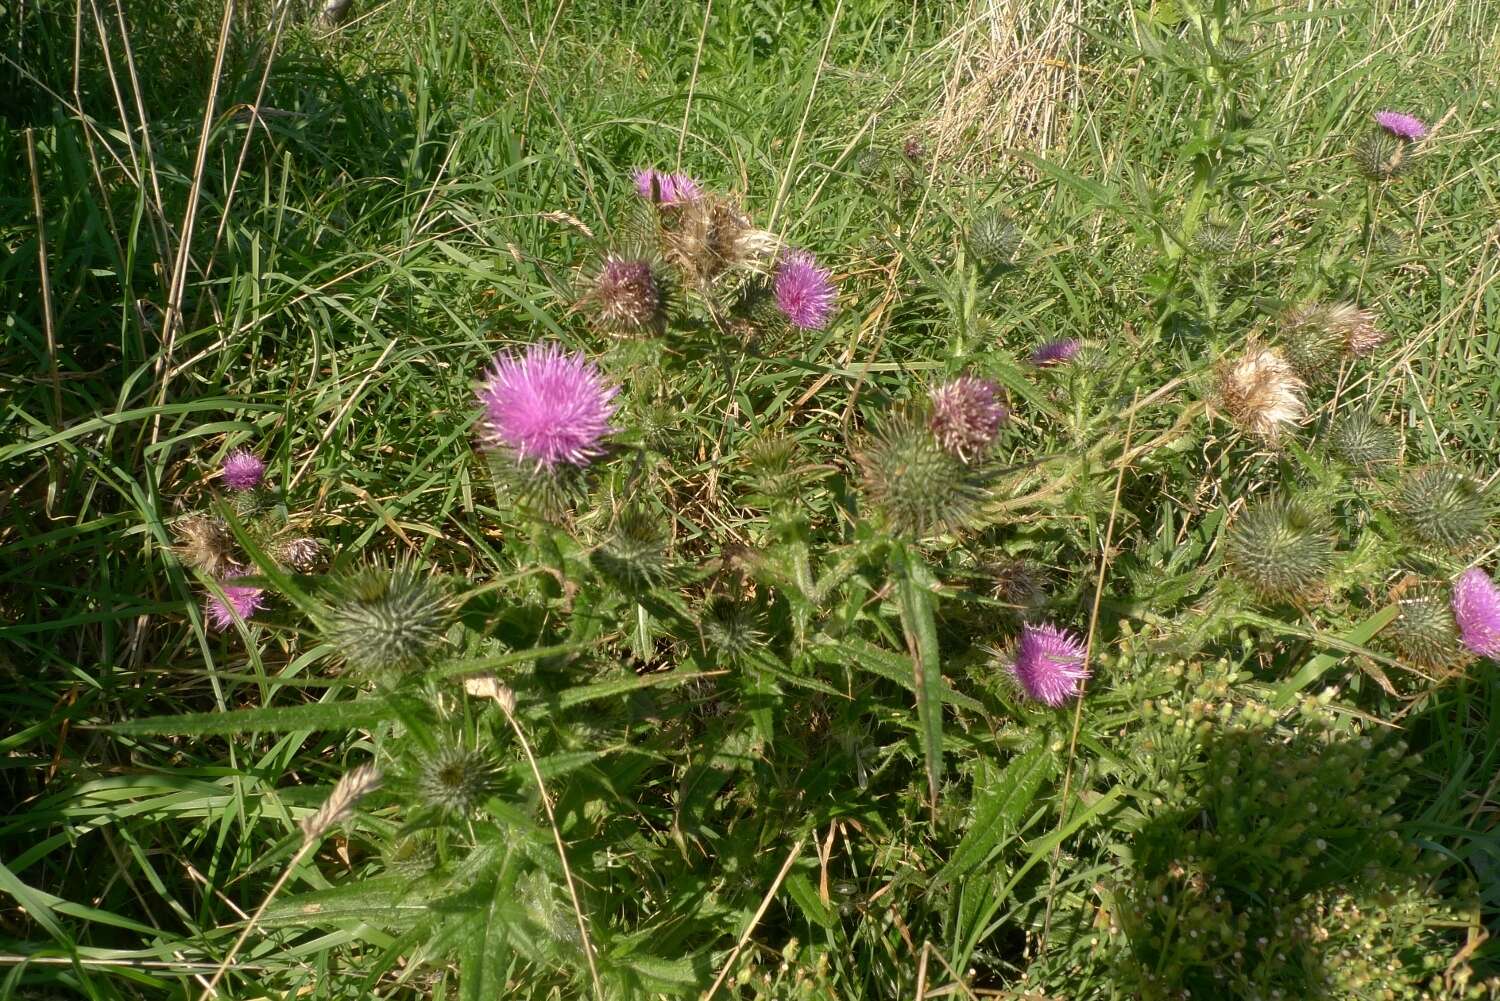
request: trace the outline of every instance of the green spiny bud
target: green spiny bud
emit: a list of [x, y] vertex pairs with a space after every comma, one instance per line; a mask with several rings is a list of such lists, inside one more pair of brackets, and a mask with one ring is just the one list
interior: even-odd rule
[[421, 761], [416, 783], [418, 795], [428, 805], [447, 813], [469, 815], [495, 790], [500, 770], [484, 751], [453, 744], [441, 747]]
[[925, 417], [908, 409], [894, 414], [872, 433], [858, 455], [865, 495], [895, 533], [919, 539], [967, 524], [986, 495], [990, 479], [981, 464], [967, 464], [943, 447], [929, 430]]
[[1238, 246], [1240, 235], [1239, 228], [1221, 219], [1209, 217], [1200, 224], [1193, 237], [1194, 243], [1199, 252], [1207, 256], [1218, 256], [1230, 253]]
[[710, 599], [700, 616], [699, 629], [705, 651], [731, 663], [740, 660], [765, 642], [765, 635], [759, 627], [759, 621], [753, 607], [721, 595]]
[[886, 155], [880, 146], [873, 144], [868, 145], [860, 152], [855, 161], [855, 170], [860, 174], [866, 177], [874, 177], [880, 174], [886, 166]]
[[418, 879], [430, 873], [437, 865], [436, 845], [430, 834], [413, 834], [395, 840], [387, 848], [385, 855], [385, 863], [388, 870], [408, 879]]
[[1460, 470], [1447, 466], [1438, 465], [1422, 468], [1409, 474], [1398, 490], [1395, 506], [1412, 533], [1424, 543], [1452, 548], [1459, 548], [1479, 538], [1487, 529], [1491, 507], [1481, 484]]
[[772, 435], [755, 440], [744, 452], [743, 460], [751, 489], [756, 493], [773, 500], [781, 501], [790, 499], [797, 494], [800, 480], [796, 444], [791, 437]]
[[1355, 146], [1354, 155], [1361, 170], [1373, 180], [1382, 182], [1394, 179], [1406, 171], [1411, 163], [1411, 153], [1407, 143], [1384, 129], [1376, 127], [1365, 133]]
[[230, 499], [230, 506], [237, 518], [243, 522], [253, 519], [263, 512], [268, 504], [265, 490], [258, 486], [249, 489], [234, 491]]
[[433, 580], [428, 571], [408, 561], [400, 561], [389, 568], [368, 564], [331, 581], [322, 614], [322, 632], [350, 667], [360, 671], [382, 672], [417, 667], [427, 662], [437, 651], [451, 620], [452, 602], [441, 584]]
[[981, 214], [971, 222], [967, 234], [967, 241], [970, 251], [978, 261], [987, 266], [1007, 265], [1011, 263], [1021, 244], [1021, 233], [1012, 220], [998, 210], [990, 210]]
[[1400, 434], [1368, 410], [1358, 410], [1343, 416], [1333, 424], [1328, 437], [1329, 448], [1338, 459], [1357, 469], [1368, 471], [1397, 462], [1400, 449]]
[[1446, 595], [1434, 587], [1421, 589], [1416, 594], [1400, 599], [1398, 616], [1382, 634], [1398, 656], [1419, 667], [1441, 671], [1456, 668], [1470, 659], [1459, 639], [1451, 604]]
[[1274, 499], [1255, 503], [1242, 512], [1229, 527], [1224, 540], [1226, 563], [1235, 575], [1266, 597], [1290, 599], [1307, 596], [1315, 592], [1332, 566], [1335, 539], [1317, 512], [1297, 500]]
[[668, 539], [661, 527], [660, 520], [634, 505], [623, 508], [617, 515], [608, 536], [590, 556], [590, 562], [601, 575], [629, 594], [640, 594], [666, 581], [669, 577], [668, 556]]

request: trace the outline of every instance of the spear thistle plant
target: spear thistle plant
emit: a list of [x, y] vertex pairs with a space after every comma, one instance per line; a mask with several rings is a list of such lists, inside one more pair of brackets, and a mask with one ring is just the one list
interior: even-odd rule
[[613, 402], [619, 387], [607, 385], [601, 372], [581, 354], [566, 354], [560, 346], [551, 343], [530, 345], [523, 355], [500, 354], [477, 394], [483, 412], [480, 422], [481, 443], [510, 455], [517, 462], [548, 470], [563, 464], [584, 467], [604, 453], [603, 439], [617, 429], [610, 423], [617, 409]]

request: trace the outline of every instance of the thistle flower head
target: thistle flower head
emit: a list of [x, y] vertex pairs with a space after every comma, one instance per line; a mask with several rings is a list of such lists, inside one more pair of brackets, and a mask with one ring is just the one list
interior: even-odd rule
[[237, 621], [246, 621], [264, 606], [264, 588], [246, 585], [235, 585], [229, 581], [246, 575], [244, 570], [230, 570], [220, 582], [221, 596], [211, 589], [204, 594], [203, 611], [210, 628], [219, 631], [226, 630]]
[[967, 464], [940, 444], [930, 430], [926, 418], [903, 409], [887, 419], [867, 440], [857, 456], [860, 465], [865, 496], [884, 518], [889, 528], [897, 534], [918, 539], [966, 525], [986, 496], [989, 483], [988, 473], [978, 464]]
[[1374, 120], [1379, 127], [1392, 135], [1404, 140], [1416, 140], [1425, 137], [1427, 133], [1427, 126], [1417, 117], [1401, 112], [1382, 110], [1374, 113]]
[[1460, 642], [1454, 614], [1448, 598], [1432, 589], [1424, 588], [1399, 600], [1399, 614], [1382, 634], [1398, 656], [1417, 667], [1440, 671], [1456, 668], [1469, 658]]
[[617, 410], [613, 400], [619, 388], [607, 385], [598, 369], [580, 354], [566, 354], [557, 344], [532, 344], [523, 355], [500, 354], [477, 395], [484, 412], [481, 421], [481, 438], [487, 446], [507, 451], [519, 461], [550, 469], [560, 464], [584, 466], [603, 453], [602, 440], [617, 429], [609, 423]]
[[672, 296], [671, 282], [668, 274], [643, 255], [621, 254], [610, 252], [587, 282], [579, 304], [596, 327], [607, 332], [624, 334], [661, 333], [666, 327]]
[[976, 259], [989, 266], [1010, 264], [1020, 246], [1021, 234], [1014, 222], [1003, 213], [993, 210], [982, 213], [970, 223], [966, 236], [969, 249]]
[[773, 283], [777, 307], [794, 327], [806, 330], [820, 330], [827, 325], [836, 303], [836, 291], [830, 279], [830, 272], [817, 266], [812, 255], [803, 251], [795, 251], [785, 255], [776, 268]]
[[764, 644], [766, 638], [753, 606], [719, 595], [709, 600], [700, 617], [699, 630], [705, 651], [732, 663], [739, 660]]
[[301, 573], [308, 573], [318, 568], [323, 563], [324, 547], [320, 540], [307, 537], [293, 537], [279, 540], [273, 548], [271, 554], [277, 563]]
[[183, 564], [215, 578], [228, 576], [230, 571], [236, 567], [234, 541], [225, 524], [214, 518], [198, 515], [179, 521], [173, 528], [178, 541], [173, 550]]
[[920, 136], [910, 136], [904, 141], [902, 149], [905, 156], [911, 161], [919, 161], [926, 156], [926, 147]]
[[1083, 683], [1090, 675], [1085, 663], [1085, 647], [1082, 641], [1071, 632], [1049, 624], [1023, 625], [1010, 668], [1010, 672], [1026, 697], [1053, 707], [1060, 706], [1082, 693]]
[[1305, 504], [1294, 500], [1274, 499], [1257, 502], [1246, 508], [1229, 527], [1224, 538], [1225, 561], [1232, 573], [1267, 598], [1293, 600], [1310, 596], [1319, 588], [1333, 563], [1334, 538], [1320, 514]]
[[1434, 465], [1415, 470], [1406, 476], [1396, 494], [1396, 508], [1411, 532], [1423, 543], [1451, 548], [1459, 548], [1479, 538], [1488, 527], [1491, 507], [1481, 484], [1460, 470], [1445, 465]]
[[942, 447], [966, 462], [985, 453], [994, 442], [1001, 427], [1009, 416], [1008, 407], [1002, 402], [1000, 387], [995, 382], [964, 374], [933, 390], [930, 397], [929, 427]]
[[1045, 342], [1035, 348], [1030, 356], [1030, 363], [1037, 367], [1052, 367], [1072, 361], [1078, 354], [1081, 348], [1081, 342], [1073, 338], [1064, 338]]
[[248, 491], [257, 488], [262, 482], [266, 468], [264, 462], [248, 450], [241, 449], [232, 452], [224, 459], [221, 469], [221, 477], [226, 486], [235, 491]]
[[1221, 364], [1216, 374], [1215, 394], [1219, 405], [1243, 429], [1273, 443], [1285, 428], [1301, 421], [1307, 412], [1303, 393], [1305, 385], [1282, 354], [1274, 349], [1253, 348], [1240, 359]]
[[445, 637], [453, 606], [444, 588], [414, 563], [402, 561], [390, 567], [367, 565], [331, 580], [320, 617], [323, 635], [349, 666], [357, 670], [375, 672], [397, 670], [420, 665], [434, 655]]
[[500, 770], [484, 751], [454, 744], [444, 746], [422, 759], [416, 781], [418, 795], [426, 804], [444, 812], [467, 816], [472, 813], [496, 787]]
[[1474, 567], [1464, 572], [1454, 584], [1452, 599], [1452, 610], [1464, 647], [1480, 656], [1500, 660], [1500, 589], [1481, 569]]
[[697, 200], [703, 195], [699, 183], [683, 173], [662, 171], [651, 168], [643, 168], [633, 172], [633, 179], [638, 195], [662, 205], [676, 205]]
[[1356, 143], [1353, 154], [1361, 170], [1372, 180], [1382, 182], [1391, 180], [1406, 172], [1412, 163], [1406, 141], [1381, 128], [1374, 128], [1365, 133]]
[[1328, 443], [1333, 454], [1342, 461], [1360, 470], [1371, 471], [1380, 466], [1394, 463], [1400, 453], [1400, 436], [1396, 429], [1381, 421], [1371, 411], [1359, 410], [1345, 415], [1335, 422], [1329, 432]]
[[590, 556], [590, 562], [602, 576], [629, 594], [641, 594], [665, 582], [670, 577], [668, 559], [668, 538], [660, 520], [641, 508], [633, 505], [624, 508], [617, 515], [607, 537]]

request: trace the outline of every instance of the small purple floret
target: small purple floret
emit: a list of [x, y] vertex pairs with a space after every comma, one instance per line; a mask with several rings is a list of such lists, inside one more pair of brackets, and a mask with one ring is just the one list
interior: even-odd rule
[[1025, 696], [1056, 708], [1082, 693], [1082, 683], [1091, 675], [1085, 664], [1085, 646], [1073, 633], [1048, 624], [1023, 626], [1010, 670]]
[[617, 429], [609, 423], [617, 409], [613, 401], [619, 387], [608, 385], [597, 368], [580, 353], [570, 354], [554, 343], [531, 345], [523, 356], [500, 354], [476, 395], [485, 412], [481, 420], [481, 434], [485, 445], [510, 452], [518, 461], [531, 462], [549, 469], [561, 463], [584, 466], [603, 453], [602, 439]]
[[223, 593], [222, 599], [211, 590], [204, 595], [203, 610], [210, 627], [217, 631], [227, 630], [236, 620], [245, 621], [264, 606], [264, 588], [230, 584], [230, 580], [244, 575], [244, 571], [231, 571], [220, 583]]
[[1477, 655], [1500, 660], [1500, 590], [1483, 571], [1476, 567], [1464, 572], [1455, 583], [1452, 596], [1453, 613], [1464, 646]]
[[702, 195], [701, 189], [697, 181], [682, 173], [660, 171], [650, 168], [634, 170], [633, 177], [637, 192], [642, 197], [649, 199], [655, 198], [661, 205], [673, 205], [696, 200]]
[[261, 484], [266, 468], [264, 462], [248, 450], [241, 449], [230, 453], [223, 462], [221, 472], [222, 479], [229, 488], [238, 491], [253, 490]]
[[1038, 367], [1047, 367], [1066, 363], [1074, 359], [1081, 347], [1080, 342], [1075, 339], [1068, 338], [1046, 342], [1038, 346], [1032, 353], [1030, 357], [1031, 364]]
[[1420, 119], [1405, 113], [1383, 110], [1375, 113], [1374, 118], [1377, 124], [1392, 134], [1405, 140], [1415, 140], [1423, 138], [1427, 133], [1427, 127]]
[[828, 270], [818, 267], [812, 255], [804, 251], [793, 251], [784, 256], [774, 274], [774, 290], [777, 307], [792, 325], [803, 330], [819, 330], [826, 326], [835, 306], [836, 292]]
[[943, 448], [966, 462], [982, 454], [991, 446], [1009, 415], [1009, 410], [1002, 400], [1000, 387], [995, 382], [964, 374], [944, 384], [931, 393], [931, 413], [929, 427]]

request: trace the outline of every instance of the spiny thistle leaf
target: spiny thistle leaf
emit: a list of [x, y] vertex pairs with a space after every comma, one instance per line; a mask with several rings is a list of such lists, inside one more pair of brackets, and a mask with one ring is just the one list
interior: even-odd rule
[[1226, 562], [1231, 572], [1266, 598], [1295, 599], [1310, 596], [1318, 589], [1333, 563], [1334, 538], [1320, 514], [1297, 500], [1272, 499], [1255, 503], [1242, 512], [1229, 527], [1224, 540]]

